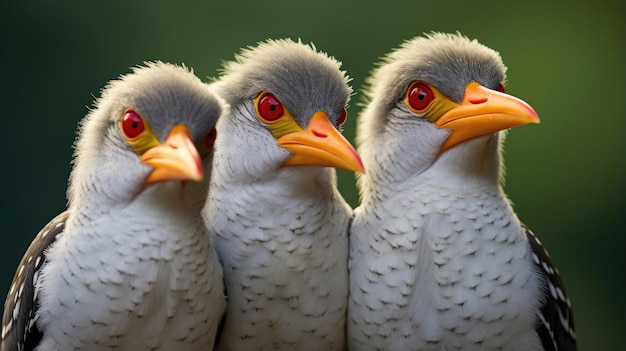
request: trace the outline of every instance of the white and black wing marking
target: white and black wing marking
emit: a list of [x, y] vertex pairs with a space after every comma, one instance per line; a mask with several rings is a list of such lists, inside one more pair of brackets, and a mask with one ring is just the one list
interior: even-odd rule
[[549, 351], [568, 351], [577, 350], [577, 348], [572, 309], [559, 273], [548, 254], [534, 234], [527, 228], [525, 228], [531, 249], [533, 262], [536, 266], [536, 270], [542, 275], [542, 291], [546, 294], [544, 302], [539, 313], [539, 322], [537, 326], [537, 331], [543, 345], [544, 350]]
[[41, 340], [43, 334], [36, 325], [38, 304], [37, 287], [40, 277], [40, 273], [45, 261], [46, 249], [62, 235], [68, 215], [67, 211], [56, 217], [41, 230], [30, 245], [22, 259], [15, 274], [4, 305], [0, 351], [33, 350]]

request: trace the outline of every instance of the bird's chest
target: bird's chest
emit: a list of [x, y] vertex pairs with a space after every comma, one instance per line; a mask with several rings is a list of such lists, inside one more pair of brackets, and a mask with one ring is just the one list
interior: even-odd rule
[[263, 274], [272, 279], [280, 279], [287, 283], [312, 274], [315, 275], [334, 270], [335, 263], [347, 255], [347, 227], [351, 212], [345, 203], [326, 196], [315, 196], [297, 199], [281, 198], [277, 199], [267, 192], [257, 191], [230, 197], [231, 204], [218, 206], [210, 212], [208, 219], [217, 250], [225, 265], [237, 271], [268, 271]]
[[221, 268], [211, 252], [207, 235], [188, 235], [197, 232], [201, 221], [194, 224], [187, 222], [156, 221], [152, 218], [145, 218], [147, 226], [140, 220], [129, 223], [109, 224], [107, 233], [100, 233], [98, 227], [72, 235], [72, 240], [61, 241], [50, 253], [48, 266], [45, 272], [46, 290], [42, 300], [42, 309], [51, 323], [47, 326], [45, 342], [55, 343], [62, 348], [72, 347], [89, 348], [96, 344], [137, 350], [150, 345], [157, 347], [174, 346], [185, 349], [194, 343], [209, 345], [211, 341], [201, 334], [216, 328], [222, 304]]
[[[478, 349], [501, 346], [511, 336], [506, 333], [518, 333], [521, 325], [529, 326], [533, 319], [529, 305], [537, 285], [528, 262], [528, 247], [518, 222], [506, 203], [497, 194], [477, 193], [470, 197], [453, 194], [440, 189], [437, 196], [417, 191], [396, 197], [392, 201], [359, 210], [351, 233], [357, 238], [351, 242], [351, 283], [359, 285], [367, 294], [356, 293], [356, 304], [368, 307], [364, 311], [373, 311], [361, 320], [363, 325], [371, 326], [371, 333], [396, 340], [401, 345], [421, 345], [426, 348], [438, 345], [459, 346], [475, 340]], [[480, 344], [487, 339], [492, 345]]]
[[209, 219], [216, 249], [223, 264], [229, 304], [220, 346], [227, 349], [259, 349], [265, 347], [276, 349], [335, 349], [343, 347], [347, 286], [347, 229], [350, 213], [345, 203], [324, 198], [312, 198], [301, 201], [294, 200], [286, 204], [275, 203], [270, 206], [272, 200], [262, 201], [234, 197], [231, 206], [222, 206], [212, 211]]

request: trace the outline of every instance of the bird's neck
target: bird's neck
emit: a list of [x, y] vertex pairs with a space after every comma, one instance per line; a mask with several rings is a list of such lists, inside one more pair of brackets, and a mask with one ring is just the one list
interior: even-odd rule
[[440, 177], [440, 183], [445, 184], [464, 186], [468, 184], [478, 184], [481, 186], [488, 186], [499, 187], [503, 174], [501, 159], [499, 138], [498, 134], [493, 134], [488, 136], [472, 139], [456, 146], [442, 153], [425, 173], [431, 173]]
[[389, 158], [381, 158], [379, 163], [368, 169], [364, 179], [360, 179], [362, 192], [363, 201], [374, 199], [380, 200], [406, 190], [421, 186], [421, 184], [428, 183], [436, 184], [449, 190], [467, 193], [477, 190], [492, 189], [497, 191], [500, 187], [503, 170], [501, 166], [500, 147], [497, 134], [470, 140], [454, 147], [437, 156], [433, 161], [419, 163], [417, 166], [410, 164], [404, 164]]
[[80, 196], [73, 198], [69, 206], [70, 216], [68, 220], [68, 225], [82, 227], [91, 225], [97, 227], [108, 221], [120, 222], [128, 218], [128, 222], [145, 223], [158, 223], [164, 227], [174, 227], [178, 225], [171, 219], [186, 221], [191, 218], [200, 218], [202, 204], [189, 199], [189, 192], [186, 188], [194, 184], [183, 182], [173, 181], [153, 184], [147, 187], [138, 187], [133, 191], [129, 191], [125, 196], [121, 196], [117, 193], [113, 194], [100, 184], [82, 185], [93, 191], [85, 191]]
[[292, 199], [296, 197], [313, 197], [324, 196], [336, 183], [336, 173], [333, 168], [316, 166], [293, 166], [283, 167], [279, 164], [267, 165], [257, 168], [248, 168], [240, 162], [235, 164], [233, 158], [225, 154], [217, 154], [215, 160], [230, 167], [214, 167], [211, 182], [211, 192], [219, 192], [240, 191], [241, 189], [254, 188], [256, 193], [265, 193], [274, 198], [281, 197]]

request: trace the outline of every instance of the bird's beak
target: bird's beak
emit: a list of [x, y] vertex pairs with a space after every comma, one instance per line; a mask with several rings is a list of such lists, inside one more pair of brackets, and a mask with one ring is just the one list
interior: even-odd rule
[[539, 117], [529, 104], [520, 99], [507, 94], [486, 88], [475, 81], [467, 85], [463, 101], [442, 115], [434, 124], [441, 128], [448, 128], [454, 130], [440, 149], [440, 154], [453, 146], [470, 139], [491, 134], [498, 131], [529, 123], [539, 123]]
[[155, 168], [146, 179], [144, 183], [146, 185], [162, 181], [173, 180], [189, 180], [198, 181], [203, 178], [203, 169], [198, 152], [192, 140], [191, 134], [188, 128], [182, 125], [176, 125], [172, 129], [165, 142], [149, 149], [141, 155], [141, 161]]
[[364, 168], [362, 162], [354, 148], [352, 146], [330, 121], [326, 113], [322, 111], [317, 111], [313, 115], [306, 129], [301, 131], [294, 132], [286, 134], [277, 139], [278, 144], [284, 148], [292, 152], [294, 155], [284, 162], [281, 166], [313, 165], [339, 168], [356, 172], [364, 173]]

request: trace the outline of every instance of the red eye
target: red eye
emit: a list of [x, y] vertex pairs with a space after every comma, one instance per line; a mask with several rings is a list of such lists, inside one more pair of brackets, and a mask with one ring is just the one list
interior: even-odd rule
[[346, 122], [347, 118], [347, 111], [344, 107], [341, 112], [338, 118], [336, 123], [336, 127], [340, 127]]
[[505, 93], [505, 89], [503, 84], [501, 83], [500, 82], [495, 90], [499, 91], [500, 92]]
[[207, 149], [211, 149], [213, 146], [217, 137], [217, 132], [215, 127], [213, 127], [205, 136], [203, 141], [204, 145]]
[[284, 112], [282, 103], [271, 93], [265, 92], [260, 97], [257, 102], [257, 112], [259, 116], [263, 121], [267, 123], [271, 123], [276, 121], [283, 116]]
[[124, 134], [126, 138], [131, 139], [135, 139], [143, 132], [145, 128], [143, 120], [141, 116], [132, 110], [125, 111], [122, 121], [122, 129]]
[[405, 101], [414, 112], [424, 112], [425, 109], [430, 106], [430, 105], [434, 99], [434, 94], [428, 85], [422, 82], [415, 82], [409, 86], [405, 99]]

